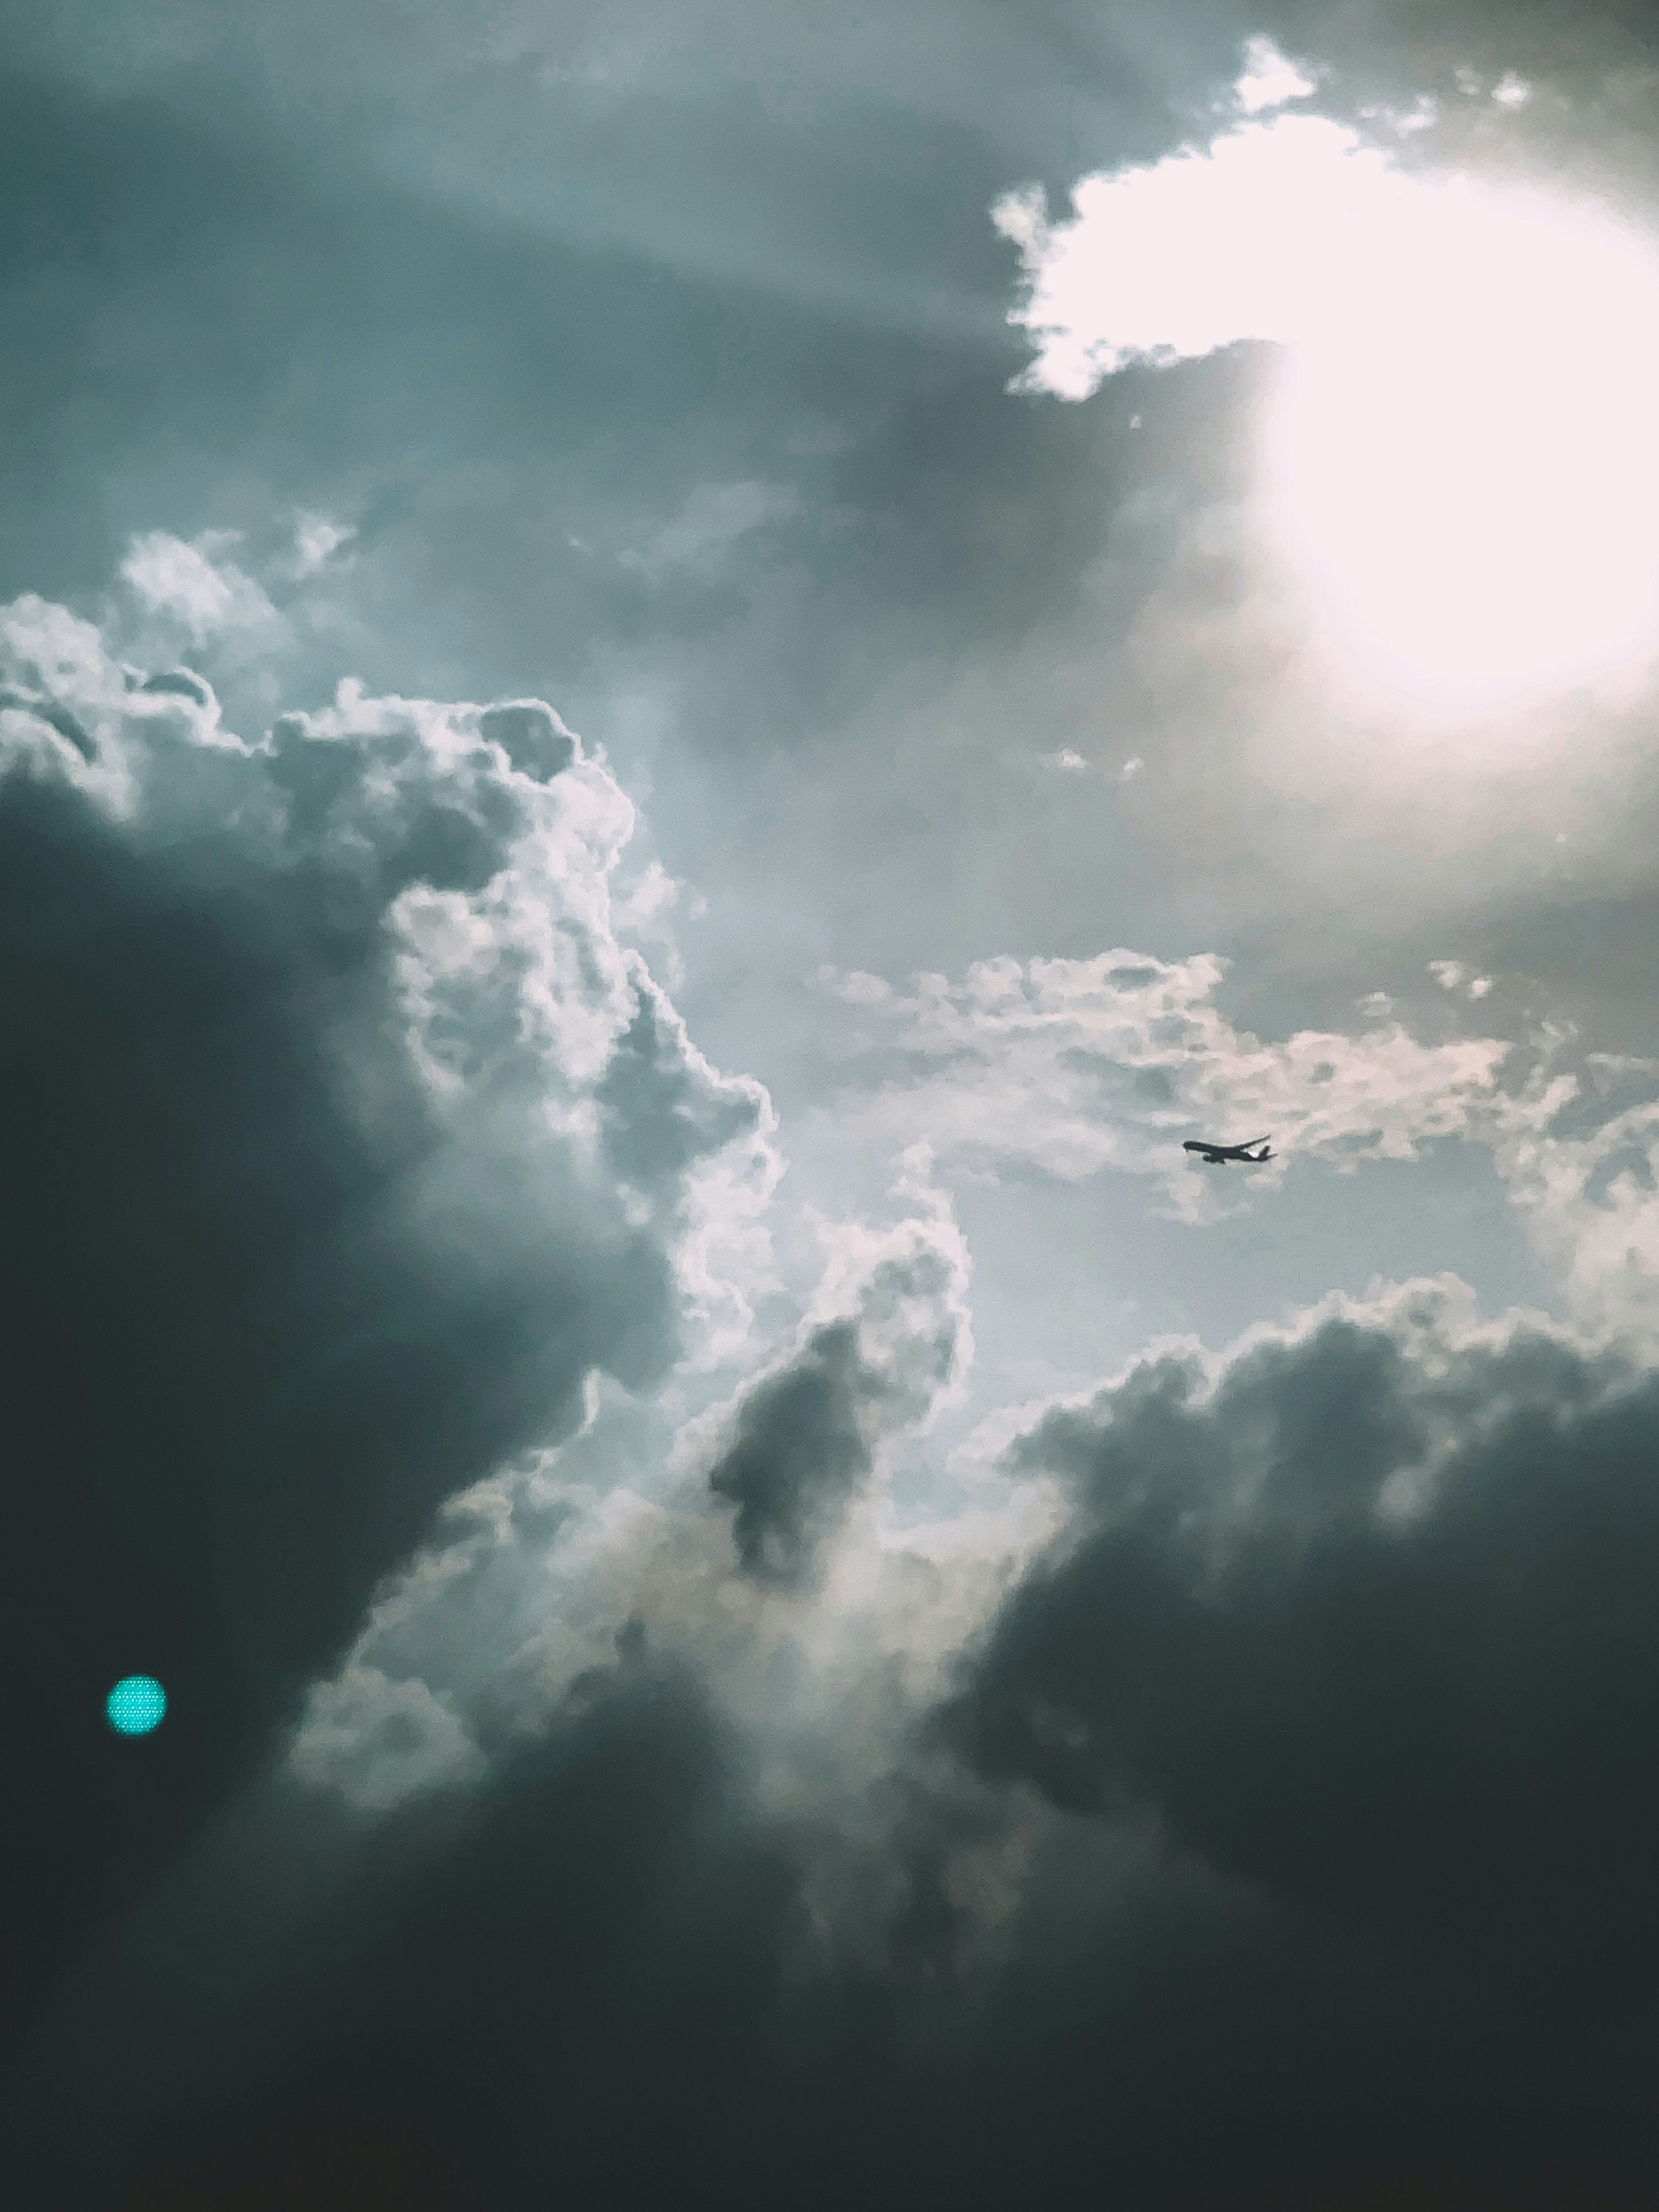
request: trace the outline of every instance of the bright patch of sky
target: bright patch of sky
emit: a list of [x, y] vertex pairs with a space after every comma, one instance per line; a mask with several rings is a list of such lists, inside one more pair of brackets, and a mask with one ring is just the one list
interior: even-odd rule
[[[1650, 399], [1659, 377], [1659, 253], [1606, 207], [1455, 173], [1410, 172], [1349, 125], [1312, 112], [1266, 114], [1268, 106], [1314, 90], [1312, 79], [1253, 41], [1236, 100], [1248, 118], [1157, 161], [1086, 176], [1073, 188], [1071, 220], [1051, 221], [1040, 188], [1010, 192], [992, 210], [996, 224], [1022, 251], [1027, 295], [1010, 314], [1037, 348], [1021, 386], [1077, 402], [1132, 362], [1165, 367], [1249, 340], [1285, 347], [1287, 356], [1260, 427], [1264, 520], [1336, 652], [1382, 690], [1453, 713], [1513, 704], [1574, 683], [1639, 684], [1655, 648], [1659, 586], [1659, 432]], [[1506, 76], [1491, 97], [1507, 110], [1524, 104], [1526, 87]]]

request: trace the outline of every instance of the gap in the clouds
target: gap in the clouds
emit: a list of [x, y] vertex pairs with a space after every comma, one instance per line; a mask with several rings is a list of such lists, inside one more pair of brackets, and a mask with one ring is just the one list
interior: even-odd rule
[[940, 1422], [937, 1458], [989, 1411], [1012, 1402], [1090, 1387], [1164, 1335], [1193, 1334], [1217, 1350], [1261, 1321], [1285, 1322], [1335, 1291], [1362, 1297], [1376, 1283], [1450, 1272], [1469, 1283], [1487, 1313], [1517, 1305], [1560, 1313], [1560, 1294], [1534, 1251], [1485, 1147], [1450, 1139], [1425, 1144], [1418, 1160], [1365, 1162], [1346, 1175], [1316, 1163], [1292, 1164], [1283, 1183], [1218, 1223], [1198, 1228], [1155, 1214], [1144, 1179], [1103, 1172], [1076, 1184], [1036, 1176], [956, 1182], [953, 1203], [975, 1261], [973, 1295], [977, 1352], [969, 1404]]

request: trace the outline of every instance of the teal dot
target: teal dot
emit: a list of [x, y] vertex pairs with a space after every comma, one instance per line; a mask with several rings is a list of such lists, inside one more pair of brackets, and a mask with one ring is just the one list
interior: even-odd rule
[[110, 1690], [105, 1705], [111, 1727], [124, 1736], [146, 1734], [156, 1728], [167, 1709], [167, 1697], [161, 1683], [154, 1678], [142, 1674], [125, 1677]]

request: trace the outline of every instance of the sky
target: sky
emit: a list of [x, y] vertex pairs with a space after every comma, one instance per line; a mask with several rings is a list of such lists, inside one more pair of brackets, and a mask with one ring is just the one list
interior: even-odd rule
[[[1651, 2203], [1659, 1587], [1659, 27], [1637, 2], [927, 0], [814, 12], [719, 0], [0, 3], [0, 826], [9, 1831], [21, 1845], [0, 1968], [0, 2118], [29, 2203], [70, 2208], [497, 2206], [1046, 2202], [1078, 2184], [1138, 2209]], [[166, 1688], [153, 1733], [114, 1732], [104, 1699], [135, 1673]], [[1261, 1136], [1265, 1165], [1207, 1168], [1183, 1143]]]

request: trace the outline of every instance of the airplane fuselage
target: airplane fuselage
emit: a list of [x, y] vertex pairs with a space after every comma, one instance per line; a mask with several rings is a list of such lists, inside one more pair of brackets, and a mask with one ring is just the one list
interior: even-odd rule
[[1182, 1149], [1199, 1154], [1206, 1164], [1225, 1166], [1230, 1164], [1260, 1164], [1272, 1157], [1270, 1146], [1266, 1139], [1250, 1140], [1261, 1146], [1260, 1152], [1252, 1151], [1249, 1144], [1230, 1146], [1207, 1143], [1203, 1140], [1186, 1140]]

